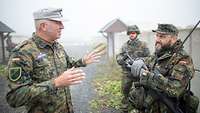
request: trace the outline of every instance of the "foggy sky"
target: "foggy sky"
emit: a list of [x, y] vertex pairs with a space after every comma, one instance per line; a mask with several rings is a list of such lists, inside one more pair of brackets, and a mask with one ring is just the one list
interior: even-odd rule
[[16, 34], [30, 36], [34, 30], [34, 26], [32, 13], [40, 8], [53, 7], [59, 8], [63, 8], [63, 13], [64, 17], [68, 19], [68, 22], [64, 22], [65, 28], [63, 31], [62, 39], [63, 41], [76, 42], [88, 41], [97, 36], [102, 35], [98, 31], [105, 25], [110, 21], [116, 18], [120, 19], [126, 23], [137, 24], [143, 23], [144, 26], [138, 26], [143, 30], [150, 29], [154, 29], [157, 23], [171, 23], [177, 26], [184, 26], [195, 24], [200, 18], [200, 0], [0, 0], [0, 20], [16, 31]]

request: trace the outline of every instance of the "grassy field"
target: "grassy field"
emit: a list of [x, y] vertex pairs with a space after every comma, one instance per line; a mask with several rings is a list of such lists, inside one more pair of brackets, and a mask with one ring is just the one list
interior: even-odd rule
[[[100, 113], [105, 109], [113, 109], [119, 111], [119, 108], [121, 104], [122, 95], [121, 92], [121, 75], [122, 77], [121, 68], [115, 63], [109, 62], [109, 63], [98, 65], [97, 69], [97, 75], [95, 79], [93, 80], [93, 84], [95, 88], [95, 90], [97, 94], [95, 98], [91, 101], [90, 100], [90, 105], [94, 112], [96, 113]], [[197, 96], [200, 98], [200, 96], [199, 91], [197, 87], [199, 83], [200, 77], [196, 75], [192, 81], [192, 90], [195, 94]], [[198, 113], [200, 113], [200, 107], [198, 110]]]
[[96, 94], [97, 92], [96, 98], [94, 98], [91, 102], [90, 100], [90, 105], [93, 110], [97, 112], [102, 112], [102, 110], [107, 109], [119, 110], [119, 109], [121, 102], [122, 95], [121, 92], [121, 70], [119, 66], [115, 63], [109, 62], [109, 63], [98, 65], [97, 69], [97, 75], [95, 79], [93, 80], [93, 84], [95, 88]]

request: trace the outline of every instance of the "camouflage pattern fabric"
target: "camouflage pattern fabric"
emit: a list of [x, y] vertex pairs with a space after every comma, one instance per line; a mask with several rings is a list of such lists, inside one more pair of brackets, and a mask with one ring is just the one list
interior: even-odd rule
[[[173, 47], [165, 51], [158, 55], [154, 55], [146, 59], [145, 62], [150, 71], [144, 75], [140, 77], [140, 84], [147, 86], [159, 92], [161, 92], [171, 98], [177, 98], [175, 99], [181, 98], [181, 97], [185, 92], [190, 80], [191, 80], [194, 74], [194, 66], [191, 57], [182, 49], [179, 51], [175, 59], [174, 58], [170, 63], [169, 61], [172, 56], [174, 51], [181, 42], [178, 40], [174, 45]], [[141, 108], [145, 108], [147, 113], [170, 113], [168, 108], [162, 103], [159, 101], [154, 100], [154, 98], [148, 93], [148, 89], [145, 89], [145, 95], [142, 106], [139, 107]], [[131, 91], [130, 94], [130, 100], [133, 101], [136, 93], [135, 91]], [[174, 62], [174, 60], [178, 61], [174, 66], [166, 65], [168, 64], [172, 64], [171, 62]], [[139, 103], [134, 103], [134, 102], [131, 104], [137, 108]], [[159, 74], [156, 76], [154, 76], [156, 72], [157, 70]]]
[[134, 59], [140, 57], [147, 57], [150, 53], [149, 49], [147, 48], [146, 43], [141, 41], [137, 38], [134, 40], [129, 40], [123, 45], [119, 54], [117, 56], [116, 54], [116, 59], [119, 65], [121, 65], [124, 70], [127, 70], [125, 66], [124, 65], [124, 59], [126, 56], [126, 51], [130, 56], [130, 57]]
[[178, 35], [179, 32], [177, 28], [172, 24], [158, 24], [158, 28], [155, 30], [151, 30], [154, 32], [165, 34], [174, 35]]
[[57, 42], [50, 44], [46, 42], [42, 39], [34, 34], [32, 38], [23, 42], [16, 47], [13, 51], [10, 58], [8, 63], [7, 72], [9, 83], [10, 90], [7, 94], [7, 102], [13, 107], [26, 106], [28, 113], [73, 113], [70, 91], [69, 87], [61, 88], [55, 88], [52, 81], [53, 79], [65, 71], [73, 66], [75, 67], [86, 66], [82, 62], [82, 60], [75, 61], [66, 54], [63, 47]]
[[130, 40], [125, 43], [122, 47], [121, 51], [116, 57], [116, 59], [118, 63], [122, 68], [123, 72], [121, 73], [123, 73], [122, 80], [122, 93], [124, 96], [124, 98], [122, 100], [122, 109], [125, 111], [129, 110], [128, 109], [129, 103], [128, 105], [129, 101], [128, 103], [128, 97], [129, 91], [132, 86], [133, 82], [136, 82], [137, 80], [138, 79], [133, 79], [131, 76], [131, 75], [130, 71], [128, 71], [124, 63], [125, 62], [124, 59], [126, 56], [126, 52], [128, 52], [128, 53], [133, 59], [135, 58], [142, 57], [146, 57], [150, 54], [149, 50], [146, 45], [147, 44], [143, 42], [136, 38], [135, 40]]

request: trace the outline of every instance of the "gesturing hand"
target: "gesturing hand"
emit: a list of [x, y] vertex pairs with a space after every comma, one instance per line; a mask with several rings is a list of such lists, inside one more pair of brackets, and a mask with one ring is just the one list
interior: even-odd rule
[[85, 72], [84, 74], [83, 70], [76, 68], [74, 68], [74, 67], [62, 73], [61, 75], [54, 79], [55, 88], [56, 87], [63, 87], [67, 86], [81, 83], [82, 81], [85, 77]]
[[91, 52], [87, 54], [83, 57], [83, 61], [85, 64], [89, 64], [97, 62], [99, 62], [99, 60], [101, 56], [101, 55], [105, 54], [106, 50], [105, 51], [106, 47], [105, 44], [99, 44], [99, 46], [98, 44], [96, 48], [95, 46], [95, 49]]

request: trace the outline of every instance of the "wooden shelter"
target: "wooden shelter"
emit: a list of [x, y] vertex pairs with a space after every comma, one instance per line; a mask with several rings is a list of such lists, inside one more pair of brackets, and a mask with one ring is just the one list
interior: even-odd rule
[[6, 61], [5, 50], [5, 42], [4, 44], [6, 38], [7, 39], [9, 37], [11, 36], [9, 36], [10, 34], [11, 33], [15, 31], [13, 30], [7, 26], [7, 25], [0, 21], [0, 62], [5, 62]]
[[102, 32], [102, 34], [107, 40], [107, 46], [108, 44], [107, 48], [108, 46], [107, 50], [107, 54], [109, 58], [113, 58], [115, 54], [115, 46], [114, 41], [115, 43], [114, 37], [115, 39], [115, 33], [119, 33], [127, 30], [127, 25], [119, 19], [115, 19], [113, 20], [104, 26], [100, 31], [101, 34]]

